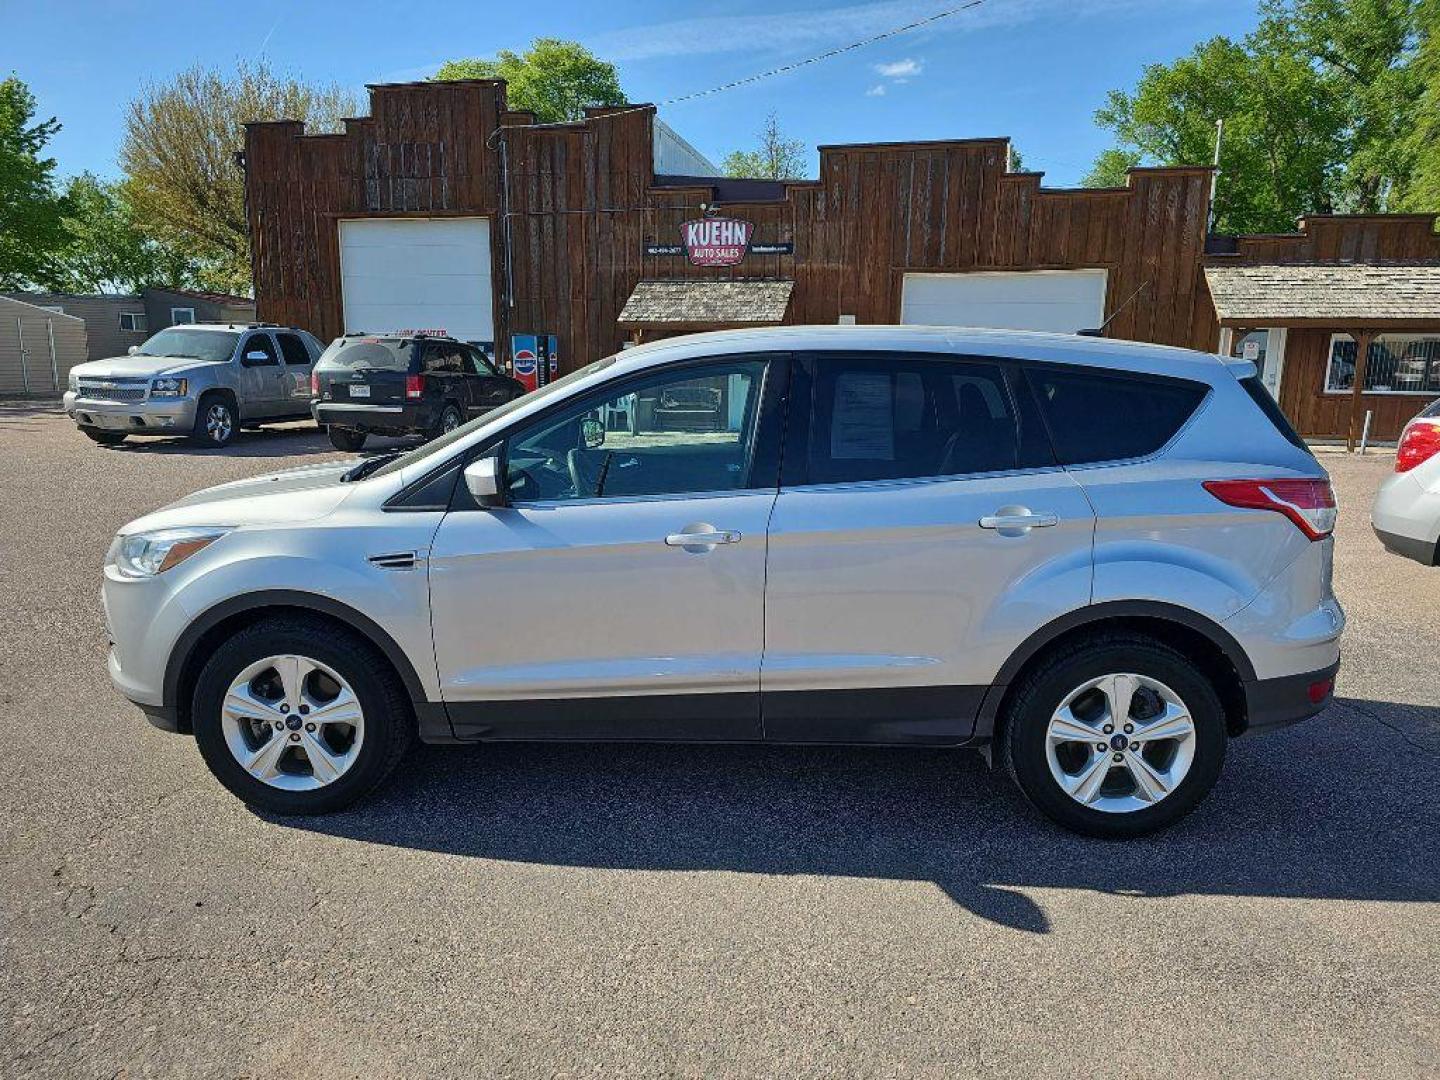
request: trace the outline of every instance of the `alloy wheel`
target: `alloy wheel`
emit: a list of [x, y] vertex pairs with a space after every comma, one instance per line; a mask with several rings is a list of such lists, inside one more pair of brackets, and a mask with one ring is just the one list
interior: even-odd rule
[[1157, 679], [1133, 673], [1115, 673], [1088, 680], [1066, 695], [1048, 723], [1045, 748], [1051, 776], [1073, 800], [1091, 809], [1116, 814], [1134, 812], [1156, 804], [1174, 792], [1191, 769], [1196, 753], [1196, 727], [1189, 710], [1178, 694]]
[[205, 413], [205, 430], [210, 439], [217, 444], [227, 442], [233, 432], [233, 418], [227, 406], [221, 403], [212, 403]]
[[306, 657], [289, 654], [266, 657], [245, 667], [232, 682], [221, 707], [221, 725], [225, 743], [237, 762], [253, 777], [272, 787], [290, 791], [313, 790], [335, 782], [355, 764], [364, 738], [364, 716], [358, 699], [347, 681], [327, 665]]

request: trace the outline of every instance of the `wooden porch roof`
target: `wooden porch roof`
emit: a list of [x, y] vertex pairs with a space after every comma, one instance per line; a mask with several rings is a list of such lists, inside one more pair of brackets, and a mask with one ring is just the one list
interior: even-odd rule
[[1427, 329], [1440, 327], [1440, 264], [1285, 263], [1281, 264], [1207, 265], [1204, 271], [1220, 325], [1233, 327], [1346, 326], [1358, 325], [1380, 329]]

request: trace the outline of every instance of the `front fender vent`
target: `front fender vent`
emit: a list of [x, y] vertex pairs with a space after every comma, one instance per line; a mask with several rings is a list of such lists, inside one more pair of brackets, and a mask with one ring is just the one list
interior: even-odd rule
[[391, 570], [414, 570], [423, 561], [423, 557], [414, 551], [377, 554], [368, 556], [368, 561], [378, 567]]

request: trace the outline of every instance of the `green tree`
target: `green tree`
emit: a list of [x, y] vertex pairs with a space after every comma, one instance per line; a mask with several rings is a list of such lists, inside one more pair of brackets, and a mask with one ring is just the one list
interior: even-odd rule
[[758, 135], [761, 144], [754, 150], [734, 150], [721, 161], [722, 174], [730, 177], [772, 179], [800, 179], [806, 176], [806, 146], [801, 140], [786, 137], [779, 126], [776, 114], [771, 112]]
[[279, 74], [263, 62], [216, 70], [193, 66], [166, 83], [148, 85], [127, 109], [119, 162], [126, 175], [123, 192], [138, 228], [162, 245], [197, 261], [203, 286], [246, 294], [251, 286], [248, 226], [244, 203], [244, 173], [235, 156], [243, 149], [245, 122], [287, 119], [305, 122], [313, 131], [339, 131], [341, 118], [356, 115], [359, 105], [351, 92], [336, 85], [312, 86]]
[[63, 221], [68, 241], [58, 250], [46, 285], [59, 291], [80, 293], [135, 292], [147, 286], [182, 288], [198, 285], [200, 268], [194, 259], [148, 236], [138, 225], [121, 186], [85, 173], [71, 179], [65, 191], [66, 212]]
[[1299, 214], [1342, 211], [1371, 213], [1403, 198], [1409, 186], [1415, 153], [1407, 143], [1422, 86], [1414, 65], [1417, 0], [1262, 0], [1260, 26], [1242, 40], [1214, 37], [1171, 64], [1146, 66], [1134, 91], [1112, 91], [1096, 116], [1097, 123], [1113, 132], [1119, 146], [1102, 154], [1085, 182], [1098, 185], [1122, 182], [1122, 164], [1206, 164], [1212, 160], [1216, 120], [1225, 120], [1215, 215], [1220, 231], [1272, 231], [1292, 228]]
[[1417, 14], [1418, 39], [1414, 64], [1416, 76], [1423, 88], [1419, 97], [1412, 129], [1405, 142], [1413, 164], [1411, 183], [1396, 201], [1396, 208], [1418, 212], [1440, 212], [1440, 0], [1424, 0]]
[[627, 101], [615, 66], [598, 58], [578, 42], [552, 38], [537, 38], [523, 55], [502, 49], [494, 59], [475, 58], [451, 60], [441, 66], [434, 78], [441, 81], [467, 79], [504, 79], [507, 83], [507, 103], [511, 109], [533, 111], [541, 124], [580, 120], [586, 107], [622, 105]]
[[54, 118], [34, 123], [36, 101], [26, 85], [15, 76], [0, 81], [0, 288], [11, 289], [48, 284], [54, 252], [64, 243], [66, 235], [62, 219], [65, 209], [64, 199], [55, 191], [55, 160], [41, 155], [61, 125]]
[[1092, 169], [1081, 179], [1082, 186], [1093, 188], [1103, 188], [1124, 187], [1128, 185], [1128, 170], [1140, 164], [1141, 156], [1138, 152], [1112, 148], [1103, 151], [1098, 155]]

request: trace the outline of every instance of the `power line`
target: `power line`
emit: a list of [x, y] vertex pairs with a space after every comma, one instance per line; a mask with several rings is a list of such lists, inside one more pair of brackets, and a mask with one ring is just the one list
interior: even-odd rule
[[881, 32], [868, 38], [829, 50], [823, 53], [701, 91], [690, 93], [659, 102], [662, 106], [675, 104], [720, 93], [735, 88], [799, 69], [916, 29], [980, 6], [986, 0], [971, 0], [966, 3], [913, 22]]

